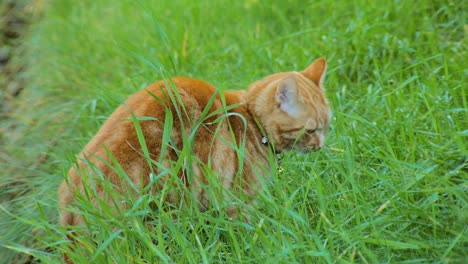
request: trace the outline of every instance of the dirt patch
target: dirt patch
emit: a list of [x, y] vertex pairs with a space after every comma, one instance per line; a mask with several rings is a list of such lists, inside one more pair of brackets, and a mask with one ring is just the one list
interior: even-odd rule
[[17, 111], [21, 95], [27, 85], [26, 70], [28, 67], [26, 60], [27, 46], [25, 44], [28, 39], [32, 23], [38, 20], [40, 16], [44, 2], [43, 0], [0, 0], [0, 162], [8, 162], [8, 156], [2, 146], [8, 142], [8, 138], [15, 133], [15, 129], [22, 121], [14, 117]]
[[[0, 2], [0, 147], [7, 143], [9, 137], [18, 125], [20, 120], [13, 118], [16, 107], [15, 106], [18, 102], [18, 98], [24, 89], [26, 82], [24, 75], [24, 71], [26, 67], [24, 56], [24, 40], [31, 22], [31, 13], [27, 11], [29, 7], [26, 0], [22, 1], [8, 0]], [[11, 156], [6, 152], [6, 148], [1, 147], [0, 154], [0, 162], [7, 163], [11, 162]], [[6, 197], [0, 196], [0, 200]], [[7, 197], [12, 199], [14, 197]]]
[[21, 94], [24, 88], [25, 81], [21, 74], [24, 70], [25, 64], [21, 57], [23, 48], [22, 41], [27, 33], [28, 27], [31, 21], [31, 13], [27, 11], [30, 10], [27, 1], [22, 1], [8, 0], [0, 4], [0, 85], [0, 119], [8, 118], [10, 113], [14, 107], [12, 101]]
[[[16, 128], [23, 122], [18, 118], [13, 118], [15, 117], [22, 94], [25, 89], [27, 81], [25, 71], [28, 67], [26, 58], [26, 48], [25, 41], [28, 37], [32, 23], [38, 19], [38, 3], [42, 6], [43, 0], [0, 0], [0, 163], [9, 164], [12, 162], [12, 155], [6, 151], [10, 135], [14, 134]], [[33, 258], [27, 255], [18, 253], [12, 263], [30, 263], [34, 262]], [[12, 177], [5, 181], [8, 184], [0, 186], [5, 190], [16, 190], [12, 187], [18, 184], [22, 181], [17, 181]], [[0, 201], [8, 200], [12, 200], [17, 196], [22, 194], [15, 194], [11, 191], [5, 191], [0, 196]], [[23, 245], [28, 247], [33, 242], [29, 241]]]

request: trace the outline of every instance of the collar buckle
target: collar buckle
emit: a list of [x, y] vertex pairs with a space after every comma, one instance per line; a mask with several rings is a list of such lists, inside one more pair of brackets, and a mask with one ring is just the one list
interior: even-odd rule
[[278, 174], [282, 175], [281, 174], [285, 171], [284, 170], [282, 166], [282, 159], [284, 155], [283, 153], [280, 153], [276, 155], [277, 163], [277, 170]]

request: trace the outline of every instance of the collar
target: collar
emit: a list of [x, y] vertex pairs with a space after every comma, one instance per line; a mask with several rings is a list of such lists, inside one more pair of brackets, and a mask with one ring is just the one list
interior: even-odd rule
[[268, 139], [265, 135], [265, 130], [264, 132], [263, 128], [260, 123], [250, 111], [248, 110], [249, 113], [253, 119], [257, 127], [260, 131], [262, 135], [260, 142], [262, 143], [262, 145], [269, 147], [269, 148], [272, 152], [272, 153], [276, 154], [277, 166], [277, 170], [279, 174], [282, 174], [284, 170], [282, 166], [281, 165], [284, 154], [281, 152], [276, 150], [273, 144], [270, 144]]
[[269, 147], [272, 152], [276, 154], [278, 153], [276, 151], [273, 144], [270, 144], [270, 143], [267, 137], [266, 136], [262, 136], [261, 139], [262, 146], [263, 145]]
[[277, 166], [277, 168], [278, 174], [282, 174], [284, 170], [282, 166], [282, 159], [284, 155], [282, 152], [278, 152], [275, 150], [273, 145], [269, 144], [268, 140], [266, 136], [263, 136], [261, 139], [261, 143], [266, 146], [270, 146], [269, 147], [272, 151], [272, 152], [276, 154]]
[[256, 125], [260, 132], [262, 136], [260, 141], [262, 144], [263, 145], [269, 147], [270, 150], [275, 154], [280, 154], [281, 152], [276, 150], [273, 144], [270, 144], [265, 132], [259, 121], [251, 114], [252, 117], [255, 122]]

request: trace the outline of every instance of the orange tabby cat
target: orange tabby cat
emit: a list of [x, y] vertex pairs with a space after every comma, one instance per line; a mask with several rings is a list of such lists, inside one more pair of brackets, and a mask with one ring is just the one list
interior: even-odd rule
[[[164, 168], [171, 167], [171, 161], [177, 160], [182, 149], [188, 143], [193, 157], [190, 168], [195, 176], [189, 179], [185, 171], [190, 164], [184, 164], [178, 175], [180, 182], [186, 185], [197, 200], [201, 209], [209, 207], [211, 197], [204, 188], [209, 182], [200, 164], [208, 164], [224, 188], [231, 190], [240, 190], [248, 196], [254, 197], [261, 189], [261, 182], [269, 177], [272, 154], [292, 150], [297, 150], [304, 153], [321, 149], [329, 123], [329, 107], [322, 85], [327, 63], [324, 58], [319, 58], [303, 71], [279, 73], [268, 76], [250, 85], [247, 91], [227, 91], [220, 95], [215, 87], [200, 80], [179, 77], [157, 82], [136, 93], [114, 112], [80, 154], [76, 166], [70, 169], [68, 177], [59, 188], [59, 197], [61, 212], [61, 225], [66, 226], [84, 225], [85, 220], [83, 216], [68, 209], [76, 200], [77, 194], [87, 197], [84, 193], [84, 186], [94, 185], [96, 195], [90, 197], [93, 203], [97, 205], [96, 199], [107, 200], [105, 190], [91, 178], [108, 180], [119, 192], [137, 192], [132, 186], [142, 189], [151, 184], [151, 178]], [[166, 185], [174, 184], [170, 175], [160, 176], [151, 191], [157, 192]], [[177, 203], [180, 198], [176, 193], [170, 193], [165, 197], [168, 203]], [[171, 131], [165, 131], [170, 134], [170, 143], [163, 141], [164, 127], [171, 122]], [[245, 145], [242, 157], [235, 146], [240, 146], [243, 141]], [[236, 211], [231, 208], [228, 212], [231, 216], [236, 217]], [[115, 168], [116, 161], [121, 166], [119, 174]], [[122, 171], [129, 176], [122, 180]], [[183, 139], [190, 138], [190, 143]]]

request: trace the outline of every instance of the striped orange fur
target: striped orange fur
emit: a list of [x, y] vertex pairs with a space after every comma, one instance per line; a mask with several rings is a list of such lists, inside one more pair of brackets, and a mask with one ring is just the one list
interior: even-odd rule
[[[122, 192], [133, 192], [138, 196], [138, 191], [128, 187], [128, 182], [109, 165], [115, 159], [136, 188], [142, 189], [150, 184], [150, 174], [156, 175], [161, 168], [171, 166], [170, 161], [178, 160], [178, 151], [184, 148], [183, 133], [186, 137], [193, 135], [190, 149], [194, 158], [191, 167], [195, 177], [188, 179], [183, 167], [177, 176], [196, 198], [201, 209], [210, 207], [210, 196], [203, 187], [210, 183], [201, 164], [208, 164], [224, 188], [240, 190], [249, 197], [254, 197], [262, 188], [260, 182], [269, 177], [273, 153], [294, 150], [305, 153], [322, 148], [326, 132], [329, 125], [329, 107], [322, 84], [326, 69], [326, 61], [321, 57], [301, 72], [286, 72], [273, 74], [251, 84], [246, 91], [229, 91], [221, 92], [208, 83], [191, 78], [177, 77], [157, 82], [134, 94], [121, 106], [117, 108], [79, 155], [77, 164], [69, 170], [68, 177], [59, 188], [59, 198], [61, 213], [60, 223], [64, 226], [84, 225], [84, 217], [68, 209], [76, 200], [76, 196], [83, 193], [86, 185], [90, 184], [89, 177], [101, 177], [115, 186], [115, 190]], [[171, 138], [170, 146], [163, 145], [164, 125], [172, 121]], [[157, 192], [167, 184], [172, 184], [169, 174], [160, 178], [152, 191]], [[96, 188], [97, 197], [89, 199], [106, 199], [105, 191], [97, 183]], [[232, 145], [240, 146], [240, 142], [245, 142], [244, 156], [240, 157]], [[175, 192], [166, 196], [167, 202], [177, 203], [180, 198]], [[135, 122], [139, 123], [148, 154], [142, 144], [135, 126]], [[138, 121], [132, 121], [132, 115], [137, 118], [147, 117]], [[227, 212], [235, 217], [235, 209]], [[148, 162], [148, 155], [156, 162]], [[171, 95], [181, 99], [170, 100]], [[166, 149], [162, 158], [161, 149]], [[204, 114], [204, 110], [208, 105], [208, 111]], [[172, 115], [167, 115], [167, 111], [171, 111]], [[90, 164], [96, 168], [91, 170]]]

